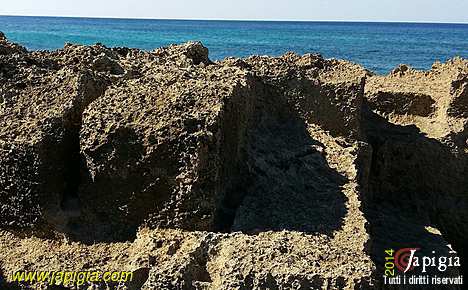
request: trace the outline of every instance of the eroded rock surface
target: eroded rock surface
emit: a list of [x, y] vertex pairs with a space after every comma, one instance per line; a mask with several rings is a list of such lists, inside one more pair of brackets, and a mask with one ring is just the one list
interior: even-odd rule
[[400, 125], [415, 125], [424, 134], [428, 137], [440, 140], [448, 145], [466, 153], [468, 133], [467, 129], [468, 119], [468, 97], [467, 86], [468, 62], [460, 58], [455, 58], [443, 64], [435, 63], [431, 71], [418, 71], [407, 67], [403, 70], [397, 69], [387, 76], [371, 76], [366, 83], [366, 96], [369, 101], [369, 107], [386, 118], [391, 122]]
[[[468, 60], [456, 58], [443, 64], [435, 63], [430, 71], [424, 72], [405, 67], [404, 71], [399, 68], [387, 76], [372, 76], [366, 82], [366, 97], [369, 107], [374, 112], [366, 111], [366, 130], [367, 138], [373, 149], [373, 158], [371, 170], [370, 185], [374, 203], [392, 208], [402, 216], [411, 216], [406, 220], [400, 218], [400, 222], [415, 223], [414, 227], [422, 230], [426, 225], [434, 225], [439, 228], [446, 239], [456, 247], [465, 262], [467, 258], [468, 184], [468, 122], [466, 105], [468, 100]], [[400, 227], [396, 227], [389, 232], [395, 232]]]
[[[79, 159], [79, 134], [82, 112], [86, 106], [102, 94], [107, 83], [107, 77], [90, 70], [68, 67], [59, 60], [45, 59], [41, 54], [25, 54], [22, 49], [15, 49], [10, 56], [0, 56], [1, 70], [0, 79], [1, 105], [0, 110], [2, 125], [0, 129], [0, 189], [1, 193], [0, 224], [4, 226], [29, 226], [43, 222], [45, 219], [53, 223], [61, 221], [60, 204], [69, 195], [76, 195], [77, 178], [74, 165], [77, 154]], [[79, 176], [79, 164], [76, 168]]]
[[[388, 76], [372, 76], [361, 66], [344, 61], [325, 59], [318, 55], [299, 56], [291, 53], [280, 57], [254, 57], [211, 62], [206, 48], [199, 43], [187, 43], [146, 52], [136, 49], [70, 45], [54, 52], [28, 52], [20, 46], [9, 42], [0, 33], [0, 261], [0, 268], [5, 274], [21, 270], [78, 271], [97, 269], [135, 271], [139, 278], [124, 287], [131, 289], [330, 289], [384, 287], [381, 283], [383, 250], [388, 247], [404, 247], [414, 243], [428, 251], [434, 249], [445, 255], [449, 241], [463, 255], [465, 251], [467, 191], [466, 96], [467, 90], [466, 61], [459, 59], [436, 65], [432, 72], [418, 72], [403, 66]], [[437, 227], [443, 233], [434, 237], [425, 226]], [[396, 215], [381, 206], [395, 208]]]

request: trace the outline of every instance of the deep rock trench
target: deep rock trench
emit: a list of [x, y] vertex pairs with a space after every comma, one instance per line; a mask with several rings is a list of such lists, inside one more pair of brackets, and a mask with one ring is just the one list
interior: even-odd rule
[[226, 138], [223, 147], [225, 151], [222, 170], [226, 173], [220, 186], [222, 194], [218, 199], [214, 230], [223, 232], [240, 231], [247, 233], [288, 230], [312, 233], [317, 232], [329, 234], [341, 227], [342, 219], [346, 213], [345, 198], [341, 188], [346, 182], [346, 178], [330, 168], [324, 155], [324, 145], [313, 139], [307, 129], [305, 120], [288, 100], [286, 96], [273, 87], [264, 86], [263, 91], [258, 92], [252, 104], [254, 109], [245, 120], [250, 123], [239, 132], [235, 127], [246, 123], [239, 120], [239, 113], [250, 110], [233, 110], [226, 119], [229, 125], [224, 127], [227, 134], [235, 134]]
[[65, 214], [71, 217], [78, 217], [81, 213], [80, 199], [78, 193], [82, 178], [82, 172], [85, 166], [84, 161], [80, 152], [80, 147], [79, 128], [70, 131], [65, 139], [67, 143], [64, 147], [66, 148], [65, 163], [67, 165], [64, 171], [64, 177], [65, 187], [60, 202], [60, 208]]
[[[423, 256], [451, 256], [448, 244], [452, 245], [461, 259], [461, 272], [467, 274], [466, 260], [467, 262], [466, 225], [468, 214], [466, 200], [462, 198], [468, 185], [466, 177], [466, 161], [463, 155], [455, 152], [439, 141], [427, 137], [415, 126], [403, 126], [392, 124], [371, 111], [365, 103], [363, 118], [366, 137], [372, 149], [365, 210], [366, 217], [370, 224], [372, 250], [371, 254], [378, 268], [383, 269], [384, 261], [384, 251], [389, 248], [420, 248]], [[428, 226], [440, 230], [441, 235], [428, 232]]]

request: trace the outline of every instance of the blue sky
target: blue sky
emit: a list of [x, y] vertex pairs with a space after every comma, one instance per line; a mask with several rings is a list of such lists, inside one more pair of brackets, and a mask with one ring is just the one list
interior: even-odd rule
[[0, 6], [0, 15], [33, 15], [66, 16], [109, 17], [137, 18], [205, 19], [246, 19], [299, 20], [333, 20], [356, 21], [405, 21], [428, 22], [459, 22], [468, 23], [468, 0], [288, 0], [238, 0], [234, 1], [212, 0], [166, 0], [160, 1], [142, 0], [3, 0]]

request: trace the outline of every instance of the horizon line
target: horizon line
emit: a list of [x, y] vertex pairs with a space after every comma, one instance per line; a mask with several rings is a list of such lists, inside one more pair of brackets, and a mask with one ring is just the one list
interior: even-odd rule
[[63, 15], [31, 15], [9, 14], [0, 14], [0, 17], [33, 17], [56, 18], [71, 18], [94, 19], [104, 19], [127, 20], [152, 20], [187, 21], [217, 21], [250, 22], [319, 22], [364, 23], [390, 23], [413, 24], [455, 24], [468, 25], [468, 20], [465, 22], [446, 22], [442, 21], [400, 20], [321, 20], [299, 19], [234, 19], [212, 18], [160, 18], [138, 17], [128, 17], [106, 16], [85, 16]]

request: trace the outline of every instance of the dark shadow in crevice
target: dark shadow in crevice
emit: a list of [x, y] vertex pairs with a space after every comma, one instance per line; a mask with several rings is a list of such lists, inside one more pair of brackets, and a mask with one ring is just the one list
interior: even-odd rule
[[[130, 183], [144, 186], [142, 179], [144, 175], [141, 171], [135, 173], [127, 179], [114, 178], [123, 174], [127, 164], [119, 164], [123, 170], [118, 170], [114, 176], [106, 176], [96, 179], [92, 176], [87, 164], [85, 154], [81, 152], [80, 137], [83, 121], [83, 112], [91, 102], [104, 94], [109, 82], [105, 79], [86, 78], [90, 75], [83, 75], [81, 95], [84, 100], [82, 104], [75, 104], [75, 108], [69, 112], [65, 118], [65, 122], [61, 124], [62, 137], [56, 146], [45, 146], [51, 148], [49, 155], [53, 156], [59, 170], [56, 178], [50, 178], [55, 174], [52, 167], [44, 179], [52, 181], [62, 185], [56, 187], [60, 191], [53, 202], [55, 206], [49, 207], [48, 222], [53, 228], [54, 234], [63, 233], [69, 240], [89, 244], [93, 244], [97, 242], [118, 242], [133, 241], [136, 237], [136, 232], [142, 220], [135, 221], [141, 212], [145, 214], [150, 205], [146, 203], [146, 207], [138, 206], [146, 202], [145, 198], [139, 199], [140, 203], [132, 208], [134, 215], [125, 216], [120, 209], [125, 202], [119, 192], [128, 188]], [[124, 162], [139, 158], [143, 149], [141, 144], [136, 144], [136, 133], [131, 129], [118, 130], [109, 136], [112, 143], [101, 151], [101, 155], [95, 158], [109, 158], [109, 163], [113, 161], [109, 156], [115, 152]], [[110, 168], [118, 164], [107, 164]]]
[[6, 276], [0, 267], [0, 289], [16, 290], [20, 290], [25, 288], [24, 287], [20, 287], [22, 286], [17, 282], [11, 283], [6, 281]]
[[[118, 196], [103, 196], [104, 190], [96, 191], [97, 196], [94, 192], [88, 195], [83, 194], [83, 189], [87, 189], [89, 185], [93, 183], [85, 158], [80, 149], [80, 141], [81, 119], [63, 128], [63, 136], [60, 142], [54, 146], [46, 146], [48, 150], [56, 150], [47, 154], [55, 157], [54, 162], [50, 161], [56, 167], [50, 167], [43, 178], [49, 182], [45, 188], [56, 188], [57, 193], [52, 195], [45, 191], [41, 200], [47, 210], [45, 214], [47, 235], [51, 238], [55, 237], [62, 238], [64, 234], [69, 240], [89, 244], [93, 244], [97, 242], [111, 242], [130, 241], [135, 239], [138, 226], [131, 226], [109, 215], [99, 216], [97, 211], [90, 210], [90, 206], [97, 208], [118, 207]], [[103, 188], [112, 188], [116, 186], [107, 180], [102, 183]]]
[[[452, 244], [461, 259], [462, 269], [457, 269], [466, 274], [467, 246], [465, 242], [467, 233], [466, 221], [468, 217], [467, 191], [468, 186], [463, 170], [466, 160], [464, 156], [455, 154], [445, 145], [422, 134], [416, 126], [400, 126], [391, 123], [374, 113], [365, 105], [363, 111], [363, 129], [372, 148], [372, 157], [369, 161], [370, 168], [367, 188], [363, 189], [366, 195], [364, 209], [365, 215], [370, 224], [369, 229], [371, 241], [370, 254], [377, 266], [378, 278], [383, 276], [385, 249], [420, 248], [419, 255], [452, 257], [446, 244]], [[430, 226], [439, 229], [442, 235], [432, 233], [426, 228]], [[450, 275], [455, 276], [458, 271], [452, 269]], [[441, 274], [431, 270], [435, 274]], [[367, 184], [364, 179], [363, 184]]]
[[[250, 125], [245, 131], [245, 141], [235, 152], [243, 152], [243, 159], [232, 162], [223, 162], [224, 166], [236, 166], [235, 174], [230, 176], [230, 182], [237, 181], [229, 186], [218, 206], [217, 219], [214, 219], [223, 231], [241, 231], [248, 234], [266, 231], [279, 231], [286, 230], [310, 233], [320, 233], [330, 235], [341, 228], [346, 211], [346, 199], [342, 187], [348, 180], [329, 166], [324, 154], [324, 145], [313, 139], [308, 131], [305, 121], [284, 95], [279, 93], [273, 88], [267, 87], [264, 92], [256, 97], [253, 115]], [[231, 146], [232, 142], [227, 142], [226, 146]]]
[[[130, 169], [127, 165], [137, 161], [143, 153], [143, 145], [138, 143], [139, 137], [132, 128], [117, 130], [109, 136], [110, 143], [93, 153], [92, 158], [108, 160], [108, 172], [92, 177], [90, 170], [87, 166], [85, 156], [79, 150], [79, 135], [75, 140], [75, 144], [70, 164], [73, 164], [67, 183], [72, 189], [71, 194], [64, 196], [64, 200], [72, 210], [79, 209], [79, 215], [75, 215], [69, 219], [66, 235], [72, 240], [86, 244], [122, 242], [135, 240], [138, 227], [147, 215], [158, 206], [154, 203], [157, 199], [153, 196], [153, 192], [146, 192], [144, 188], [155, 180], [142, 170], [151, 170], [145, 163]], [[159, 192], [168, 192], [163, 183], [153, 185], [153, 187], [159, 186]], [[133, 191], [139, 193], [138, 198], [131, 199], [128, 193]], [[119, 158], [113, 158], [113, 153]]]
[[245, 188], [253, 182], [253, 177], [250, 173], [247, 162], [248, 158], [247, 153], [249, 140], [248, 133], [249, 129], [252, 125], [254, 116], [257, 110], [255, 101], [257, 96], [244, 96], [240, 94], [227, 102], [221, 114], [221, 122], [218, 134], [219, 139], [217, 146], [219, 162], [217, 170], [215, 205], [212, 231], [217, 232], [230, 232], [238, 208], [245, 196]]
[[64, 178], [65, 186], [64, 191], [61, 197], [60, 206], [61, 210], [68, 216], [72, 218], [81, 216], [81, 203], [78, 194], [79, 187], [81, 183], [81, 169], [83, 166], [82, 161], [82, 157], [80, 153], [80, 145], [79, 128], [76, 129], [67, 131], [64, 145], [66, 154], [64, 157], [65, 163]]

